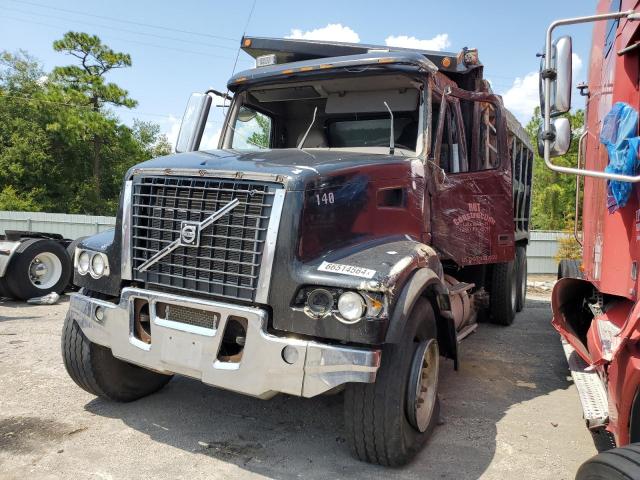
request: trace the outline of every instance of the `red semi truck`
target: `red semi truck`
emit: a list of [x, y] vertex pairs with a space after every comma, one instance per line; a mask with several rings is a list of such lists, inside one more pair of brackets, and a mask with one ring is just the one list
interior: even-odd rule
[[[580, 201], [576, 202], [576, 239], [582, 243], [583, 254], [581, 263], [563, 260], [559, 268], [559, 278], [552, 295], [553, 325], [562, 336], [564, 349], [580, 396], [587, 426], [592, 433], [600, 454], [584, 463], [577, 474], [577, 479], [640, 479], [640, 407], [640, 281], [638, 273], [640, 258], [640, 190], [635, 185], [640, 179], [638, 164], [638, 132], [640, 33], [639, 0], [600, 0], [595, 15], [552, 22], [547, 32], [545, 54], [541, 71], [541, 105], [544, 119], [539, 136], [539, 147], [548, 167], [558, 172], [577, 175], [577, 187], [584, 183], [582, 211], [582, 235], [578, 234]], [[551, 42], [556, 27], [593, 22], [593, 36], [588, 83], [579, 87], [586, 100], [586, 123], [579, 140], [578, 164], [576, 168], [556, 166], [551, 157], [565, 154], [570, 144], [571, 127], [567, 118], [560, 116], [571, 108], [571, 37], [561, 37]]]

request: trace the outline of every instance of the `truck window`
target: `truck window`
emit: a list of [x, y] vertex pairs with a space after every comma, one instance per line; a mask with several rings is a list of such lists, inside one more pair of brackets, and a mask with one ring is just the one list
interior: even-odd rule
[[270, 147], [271, 141], [271, 137], [272, 121], [270, 117], [246, 105], [240, 107], [233, 129], [233, 134], [232, 149], [247, 150], [266, 149]]
[[437, 131], [440, 113], [440, 104], [437, 100], [433, 105], [433, 118], [434, 144], [433, 152], [437, 151], [436, 146], [439, 141], [439, 157], [437, 160], [440, 167], [447, 173], [460, 173], [469, 171], [469, 165], [467, 160], [465, 138], [464, 131], [461, 127], [461, 117], [459, 114], [459, 104], [457, 99], [449, 98], [443, 112], [444, 116], [443, 127], [441, 136], [437, 138]]
[[[334, 121], [329, 123], [328, 128], [329, 146], [338, 148], [367, 146], [389, 146], [390, 140], [390, 117], [356, 120]], [[415, 151], [418, 131], [418, 122], [409, 117], [395, 117], [394, 122], [394, 141], [396, 147]]]
[[497, 134], [496, 123], [496, 111], [494, 106], [488, 102], [479, 103], [479, 135], [478, 166], [477, 170], [490, 169], [498, 166]]

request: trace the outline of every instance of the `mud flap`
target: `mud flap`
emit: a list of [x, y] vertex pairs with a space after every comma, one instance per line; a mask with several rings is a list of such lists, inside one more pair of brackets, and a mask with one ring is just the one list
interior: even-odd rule
[[438, 300], [437, 304], [439, 312], [436, 316], [438, 343], [440, 347], [440, 354], [446, 358], [452, 359], [454, 363], [454, 370], [458, 371], [458, 345], [457, 334], [453, 317], [450, 312], [442, 308], [441, 304], [442, 298], [447, 296], [443, 295], [438, 295]]
[[[582, 359], [589, 364], [593, 363], [588, 350], [580, 335], [580, 330], [584, 329], [585, 339], [588, 326], [582, 317], [582, 300], [591, 296], [594, 287], [590, 282], [585, 280], [572, 278], [564, 278], [557, 281], [554, 287], [552, 295], [552, 308], [553, 314], [552, 325], [560, 334], [575, 350]], [[592, 319], [589, 319], [589, 325]]]

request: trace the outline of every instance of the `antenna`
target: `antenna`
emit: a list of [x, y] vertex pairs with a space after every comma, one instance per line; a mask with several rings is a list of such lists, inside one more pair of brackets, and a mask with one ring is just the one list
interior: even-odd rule
[[299, 143], [297, 148], [301, 150], [302, 150], [305, 141], [315, 121], [317, 112], [317, 105], [314, 109], [313, 116], [312, 120], [307, 129], [303, 137]]
[[390, 115], [391, 122], [390, 131], [390, 138], [389, 153], [390, 155], [394, 155], [394, 118], [392, 111], [388, 105], [386, 101], [383, 102], [388, 111]]

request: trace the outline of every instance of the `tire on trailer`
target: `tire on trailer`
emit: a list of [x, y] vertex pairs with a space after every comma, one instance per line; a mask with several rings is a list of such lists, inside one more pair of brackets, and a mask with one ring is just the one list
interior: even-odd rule
[[431, 304], [421, 297], [416, 303], [407, 322], [402, 337], [402, 342], [385, 344], [382, 353], [381, 363], [375, 383], [353, 383], [346, 386], [344, 399], [345, 425], [346, 434], [353, 455], [360, 460], [387, 466], [399, 466], [408, 463], [423, 446], [431, 434], [439, 418], [438, 380], [439, 356], [435, 318]]
[[527, 281], [527, 267], [526, 246], [516, 246], [516, 267], [517, 283], [516, 312], [520, 312], [524, 309], [526, 301]]
[[91, 394], [120, 402], [130, 402], [151, 394], [161, 389], [171, 380], [172, 376], [158, 373], [139, 367], [118, 359], [113, 356], [110, 349], [96, 344], [88, 340], [69, 313], [65, 319], [62, 332], [61, 347], [64, 365], [69, 375], [78, 386]]
[[32, 239], [24, 242], [18, 247], [5, 275], [8, 288], [12, 295], [17, 299], [24, 300], [45, 295], [52, 292], [62, 293], [67, 286], [71, 273], [71, 264], [68, 258], [66, 250], [61, 244], [53, 240], [45, 239]]
[[517, 283], [515, 261], [493, 264], [492, 277], [490, 297], [490, 322], [497, 324], [507, 326], [512, 324], [514, 320], [516, 312], [517, 296]]
[[596, 455], [582, 464], [577, 473], [575, 479], [578, 480], [636, 480], [640, 478], [640, 444], [636, 443], [603, 452]]
[[563, 259], [559, 262], [558, 269], [558, 280], [564, 278], [576, 278], [580, 279], [584, 278], [584, 277], [580, 268], [580, 261], [573, 259]]
[[12, 295], [8, 287], [7, 282], [7, 278], [7, 276], [0, 277], [0, 298], [12, 298]]

